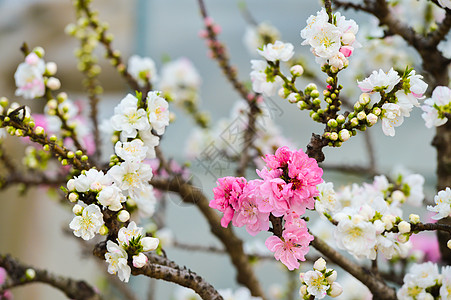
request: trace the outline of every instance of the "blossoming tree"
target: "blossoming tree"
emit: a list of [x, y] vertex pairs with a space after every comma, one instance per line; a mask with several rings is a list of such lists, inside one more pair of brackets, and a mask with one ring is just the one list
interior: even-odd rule
[[[94, 259], [103, 260], [107, 278], [127, 283], [136, 275], [165, 280], [190, 289], [196, 294], [179, 294], [180, 299], [278, 299], [341, 297], [345, 299], [451, 299], [451, 224], [451, 183], [450, 156], [451, 125], [447, 122], [451, 114], [450, 57], [451, 2], [447, 0], [422, 1], [427, 9], [421, 29], [411, 27], [395, 14], [406, 1], [366, 0], [362, 2], [325, 1], [316, 13], [300, 24], [299, 44], [309, 47], [316, 64], [309, 64], [295, 53], [295, 45], [281, 40], [279, 31], [268, 23], [256, 23], [246, 7], [242, 7], [250, 23], [244, 42], [259, 59], [251, 60], [250, 80], [241, 81], [228, 56], [226, 46], [219, 40], [220, 28], [208, 14], [203, 0], [197, 1], [205, 27], [199, 34], [206, 40], [210, 57], [216, 61], [242, 100], [233, 107], [232, 116], [242, 121], [236, 127], [237, 135], [215, 143], [230, 123], [211, 122], [199, 103], [200, 75], [188, 59], [168, 61], [159, 73], [153, 58], [132, 55], [127, 61], [114, 47], [107, 26], [92, 9], [88, 0], [73, 0], [77, 21], [65, 30], [80, 41], [81, 47], [77, 52], [89, 102], [89, 118], [63, 89], [56, 75], [57, 64], [46, 61], [44, 48], [23, 45], [24, 60], [15, 71], [16, 97], [27, 100], [40, 99], [46, 103], [43, 112], [32, 112], [28, 106], [4, 97], [0, 99], [0, 135], [2, 140], [16, 136], [25, 144], [24, 166], [19, 168], [10, 161], [6, 147], [0, 153], [0, 160], [6, 169], [1, 181], [2, 189], [18, 183], [60, 189], [59, 197], [72, 207], [73, 219], [67, 221], [67, 229], [92, 251]], [[329, 147], [338, 152], [344, 143], [380, 122], [384, 135], [392, 137], [414, 109], [421, 110], [427, 128], [437, 127], [433, 144], [437, 150], [437, 193], [432, 201], [427, 201], [423, 191], [424, 177], [403, 168], [396, 168], [389, 174], [378, 174], [372, 157], [368, 167], [328, 166], [323, 149]], [[165, 253], [165, 247], [177, 246], [163, 234], [161, 221], [167, 193], [175, 193], [187, 204], [197, 207], [207, 222], [212, 234], [222, 243], [222, 249], [200, 245], [181, 245], [186, 249], [221, 253], [228, 256], [237, 273], [236, 280], [242, 287], [236, 291], [216, 289], [210, 282], [178, 263], [194, 268], [187, 262], [175, 262]], [[193, 181], [193, 169], [168, 157], [160, 143], [174, 119], [173, 107], [180, 108], [193, 119], [197, 127], [190, 139], [190, 154], [205, 162], [213, 158], [203, 150], [211, 148], [235, 167], [228, 175], [219, 177], [212, 191], [200, 190]], [[100, 299], [112, 292], [96, 288], [89, 282], [58, 276], [20, 261], [9, 255], [0, 254], [0, 298], [11, 298], [11, 290], [17, 286], [35, 282], [43, 282], [61, 290], [71, 299]], [[309, 112], [310, 120], [322, 126], [322, 132], [313, 132], [310, 141], [301, 149], [294, 147], [266, 112], [269, 104], [264, 100], [273, 97]], [[98, 103], [103, 93], [98, 78], [100, 71], [93, 51], [100, 43], [112, 65], [129, 86], [130, 92], [123, 95], [110, 118], [99, 121]], [[252, 262], [268, 259], [300, 277], [283, 289], [274, 293], [261, 285]], [[371, 39], [359, 38], [359, 24], [344, 15], [349, 8], [373, 15], [383, 31], [367, 34]], [[397, 53], [389, 55], [386, 49], [396, 46], [393, 36], [398, 36], [416, 50], [422, 61], [400, 66]], [[324, 179], [328, 169], [375, 177], [371, 182], [360, 182], [341, 187]], [[262, 251], [248, 251], [232, 227], [243, 227], [252, 236], [267, 233]], [[384, 66], [368, 69], [369, 63], [352, 68], [365, 48], [383, 53]], [[418, 234], [424, 231], [437, 231], [441, 255], [430, 246], [421, 248]], [[425, 208], [433, 214], [430, 219], [411, 212], [412, 206]], [[130, 287], [120, 283], [124, 299], [137, 299]], [[101, 153], [102, 143], [109, 145], [114, 154], [107, 158]], [[231, 138], [239, 140], [239, 152], [228, 147]], [[342, 73], [345, 68], [355, 72], [354, 78]], [[53, 161], [59, 161], [56, 170], [49, 172]], [[360, 282], [361, 289], [344, 274]], [[350, 94], [349, 89], [359, 90], [359, 94]], [[293, 290], [299, 290], [299, 296], [293, 297]]]

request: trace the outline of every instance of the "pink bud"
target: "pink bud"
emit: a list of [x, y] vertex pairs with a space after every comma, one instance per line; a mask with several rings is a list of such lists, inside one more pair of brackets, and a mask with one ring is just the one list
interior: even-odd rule
[[342, 46], [339, 51], [346, 57], [350, 57], [348, 56], [352, 55], [354, 48], [350, 46]]
[[199, 36], [199, 37], [203, 38], [207, 38], [208, 36], [208, 32], [206, 30], [202, 29], [203, 30], [200, 30], [198, 34]]
[[30, 65], [34, 65], [37, 64], [40, 59], [36, 53], [32, 52], [33, 53], [28, 54], [25, 59], [25, 62]]

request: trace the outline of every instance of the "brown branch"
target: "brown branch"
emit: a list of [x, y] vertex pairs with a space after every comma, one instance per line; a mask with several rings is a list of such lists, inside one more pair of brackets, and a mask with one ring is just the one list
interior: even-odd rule
[[384, 282], [380, 280], [369, 271], [361, 267], [352, 261], [333, 249], [318, 237], [314, 235], [314, 239], [311, 243], [311, 245], [324, 255], [349, 273], [368, 287], [374, 296], [374, 299], [385, 300], [395, 300], [397, 299], [395, 290], [387, 286]]
[[411, 227], [411, 231], [417, 233], [417, 232], [426, 231], [442, 231], [447, 232], [451, 234], [451, 225], [439, 223], [420, 223], [416, 224], [410, 223]]
[[[4, 268], [7, 271], [9, 279], [6, 283], [0, 286], [0, 293], [10, 288], [36, 282], [45, 283], [62, 291], [69, 299], [86, 300], [97, 300], [101, 299], [101, 296], [95, 292], [94, 288], [84, 281], [79, 281], [64, 277], [55, 275], [45, 270], [37, 269], [23, 264], [8, 255], [0, 255], [0, 266]], [[28, 278], [25, 276], [27, 269], [33, 269], [36, 275], [32, 278]]]
[[59, 187], [66, 184], [66, 180], [60, 177], [58, 178], [49, 178], [43, 174], [37, 174], [31, 177], [21, 173], [16, 172], [8, 174], [6, 178], [0, 178], [0, 190], [8, 187], [14, 184], [24, 184], [28, 188], [32, 186], [46, 186]]
[[232, 228], [222, 228], [219, 215], [214, 210], [209, 207], [209, 201], [201, 190], [185, 182], [177, 177], [171, 180], [160, 179], [153, 177], [150, 183], [156, 188], [163, 190], [175, 192], [180, 195], [184, 202], [189, 203], [194, 203], [199, 209], [206, 219], [209, 224], [211, 232], [222, 242], [232, 261], [237, 271], [237, 281], [247, 287], [251, 292], [253, 296], [265, 298], [263, 291], [253, 271], [252, 267], [247, 258], [247, 255], [244, 253], [242, 240], [236, 236]]
[[[223, 300], [222, 296], [218, 293], [214, 287], [192, 271], [185, 267], [181, 267], [175, 262], [161, 256], [149, 252], [147, 253], [148, 261], [144, 267], [140, 268], [131, 267], [133, 275], [143, 275], [151, 278], [160, 279], [180, 285], [191, 289], [201, 296], [204, 300]], [[103, 260], [106, 252], [106, 242], [101, 242], [95, 246], [93, 253], [94, 255]]]
[[437, 45], [443, 40], [450, 30], [451, 28], [451, 10], [448, 9], [445, 16], [444, 20], [439, 24], [437, 29], [427, 35], [427, 39], [428, 39], [430, 44], [433, 45]]
[[[207, 33], [207, 38], [209, 41], [210, 48], [214, 55], [213, 56], [218, 63], [223, 72], [226, 77], [236, 90], [241, 96], [245, 100], [253, 99], [257, 96], [250, 92], [245, 86], [245, 85], [238, 80], [236, 68], [232, 67], [228, 58], [224, 44], [217, 40], [217, 36], [212, 26], [205, 24], [206, 29]], [[204, 21], [209, 19], [209, 17], [203, 0], [198, 0], [198, 4], [200, 9], [200, 12]]]
[[332, 164], [326, 163], [328, 164], [321, 164], [320, 167], [325, 170], [336, 171], [352, 174], [357, 175], [363, 175], [369, 177], [371, 177], [377, 175], [373, 168], [369, 166], [349, 165], [336, 164]]

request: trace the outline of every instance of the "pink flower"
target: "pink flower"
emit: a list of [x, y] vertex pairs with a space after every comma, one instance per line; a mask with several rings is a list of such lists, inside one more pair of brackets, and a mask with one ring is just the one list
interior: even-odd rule
[[290, 271], [300, 267], [299, 260], [305, 261], [305, 256], [309, 250], [309, 243], [313, 240], [313, 236], [309, 234], [304, 220], [300, 219], [296, 226], [290, 226], [290, 228], [284, 230], [282, 234], [282, 239], [276, 236], [272, 236], [267, 239], [265, 243], [266, 247], [272, 252], [274, 252], [275, 259], [280, 261], [287, 266]]
[[424, 261], [428, 261], [437, 262], [441, 259], [441, 257], [438, 240], [436, 235], [420, 234], [422, 235], [411, 235], [410, 240], [413, 246], [412, 249], [419, 250], [425, 254]]
[[302, 150], [295, 151], [291, 151], [286, 147], [282, 147], [277, 150], [275, 155], [267, 155], [264, 159], [269, 169], [265, 168], [260, 171], [257, 170], [257, 174], [265, 181], [259, 187], [260, 198], [258, 201], [259, 210], [263, 212], [270, 212], [275, 216], [282, 216], [289, 210], [293, 210], [300, 215], [304, 213], [306, 208], [314, 209], [314, 197], [320, 194], [315, 186], [323, 181], [321, 177], [323, 173], [322, 169], [318, 167], [316, 160], [307, 156]]
[[217, 182], [218, 186], [213, 189], [214, 199], [210, 201], [209, 206], [218, 210], [224, 213], [224, 215], [221, 220], [221, 224], [225, 229], [234, 216], [234, 211], [239, 209], [239, 202], [238, 200], [242, 193], [247, 183], [246, 179], [242, 177], [238, 178], [232, 177], [226, 177], [222, 178], [219, 178]]
[[269, 212], [261, 212], [258, 208], [256, 199], [258, 196], [256, 195], [257, 187], [263, 182], [260, 180], [253, 180], [248, 183], [239, 199], [239, 209], [235, 211], [232, 221], [233, 225], [239, 227], [246, 225], [246, 229], [248, 233], [254, 236], [261, 231], [267, 231], [269, 228]]
[[7, 274], [6, 270], [4, 268], [0, 267], [0, 285], [2, 285], [5, 281]]
[[352, 55], [354, 48], [355, 47], [349, 46], [342, 46], [339, 51], [346, 57], [348, 57]]
[[291, 157], [291, 153], [290, 149], [286, 146], [277, 149], [275, 155], [271, 155], [267, 154], [263, 159], [266, 163], [268, 168], [273, 169], [281, 168], [285, 168], [288, 164], [289, 161]]

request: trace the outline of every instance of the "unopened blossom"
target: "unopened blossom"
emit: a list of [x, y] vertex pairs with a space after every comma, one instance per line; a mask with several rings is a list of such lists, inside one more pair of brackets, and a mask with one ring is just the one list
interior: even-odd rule
[[400, 106], [398, 104], [390, 103], [385, 103], [382, 107], [383, 111], [382, 120], [382, 129], [385, 135], [390, 136], [394, 136], [395, 134], [395, 127], [398, 127], [403, 124], [404, 118], [402, 114]]
[[267, 61], [270, 61], [275, 62], [279, 60], [282, 61], [288, 61], [294, 54], [294, 50], [293, 52], [294, 46], [290, 43], [284, 43], [280, 41], [276, 41], [274, 44], [270, 43], [267, 44], [263, 46], [262, 50], [257, 50], [260, 55], [264, 57]]
[[128, 283], [131, 273], [131, 269], [127, 262], [128, 258], [127, 252], [119, 245], [115, 243], [108, 239], [107, 244], [107, 252], [104, 257], [109, 264], [108, 269], [109, 274], [118, 274], [120, 280]]
[[169, 124], [169, 113], [168, 102], [164, 98], [160, 96], [162, 92], [154, 91], [150, 91], [147, 96], [147, 111], [151, 127], [151, 128], [155, 130], [157, 134], [161, 135], [164, 133], [165, 129]]
[[132, 257], [133, 261], [133, 266], [136, 268], [141, 268], [146, 265], [146, 264], [148, 260], [147, 256], [143, 253], [139, 253], [138, 255], [135, 255]]
[[398, 84], [401, 79], [396, 71], [392, 68], [386, 73], [381, 69], [378, 71], [373, 71], [371, 75], [367, 78], [362, 81], [358, 81], [358, 85], [362, 92], [368, 93], [384, 91], [386, 93], [391, 92], [396, 84]]
[[31, 99], [43, 96], [45, 92], [45, 87], [43, 75], [45, 71], [45, 63], [42, 59], [38, 57], [36, 53], [32, 52], [33, 53], [28, 54], [24, 62], [19, 65], [14, 75], [15, 81], [17, 88], [15, 94], [17, 96], [22, 96], [26, 99]]
[[264, 95], [269, 97], [274, 95], [281, 86], [283, 82], [282, 78], [279, 76], [275, 76], [268, 78], [266, 71], [269, 66], [266, 61], [260, 60], [251, 60], [252, 70], [250, 76], [252, 83], [252, 88], [255, 92], [260, 93]]
[[122, 203], [126, 201], [126, 198], [122, 193], [121, 189], [115, 185], [110, 185], [112, 186], [107, 186], [102, 189], [97, 195], [97, 199], [104, 207], [108, 207], [109, 210], [114, 211], [118, 211], [123, 208], [122, 207]]
[[117, 155], [125, 161], [136, 162], [140, 162], [146, 158], [147, 150], [148, 152], [148, 147], [145, 146], [142, 140], [138, 139], [135, 139], [130, 142], [126, 142], [122, 143], [121, 141], [118, 141], [115, 146], [115, 151], [116, 155]]
[[432, 212], [436, 212], [437, 214], [436, 215], [431, 217], [432, 219], [439, 220], [443, 218], [445, 218], [451, 215], [451, 189], [448, 187], [445, 188], [447, 189], [439, 191], [437, 195], [434, 198], [435, 206], [427, 206], [427, 210]]
[[83, 208], [82, 214], [74, 217], [74, 219], [70, 222], [69, 227], [74, 231], [74, 235], [82, 238], [86, 240], [92, 239], [99, 231], [101, 227], [104, 223], [103, 219], [103, 215], [99, 207], [95, 204], [91, 204]]
[[134, 55], [129, 58], [127, 70], [130, 74], [138, 83], [141, 87], [145, 87], [147, 84], [156, 82], [158, 78], [155, 63], [151, 58], [147, 57], [141, 57], [137, 55]]
[[111, 119], [111, 124], [114, 130], [121, 132], [121, 139], [124, 140], [128, 138], [135, 138], [137, 134], [138, 130], [146, 130], [150, 128], [149, 120], [147, 114], [145, 110], [137, 107], [138, 103], [138, 99], [134, 96], [129, 94], [124, 98], [122, 99], [118, 106], [116, 106], [114, 110], [114, 114]]
[[422, 108], [423, 112], [422, 116], [426, 123], [426, 127], [431, 128], [434, 126], [438, 127], [444, 124], [448, 121], [448, 118], [443, 115], [443, 112], [437, 109], [442, 109], [447, 106], [451, 103], [451, 89], [445, 86], [438, 86], [433, 90], [431, 99], [426, 99]]

